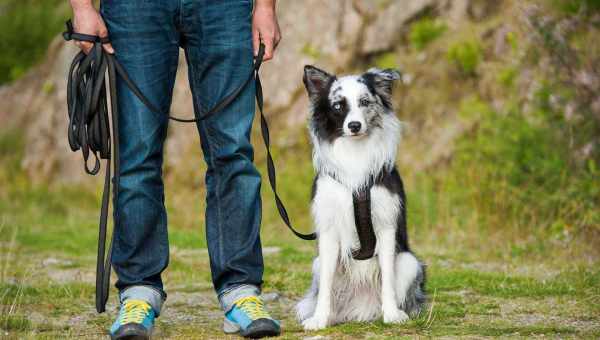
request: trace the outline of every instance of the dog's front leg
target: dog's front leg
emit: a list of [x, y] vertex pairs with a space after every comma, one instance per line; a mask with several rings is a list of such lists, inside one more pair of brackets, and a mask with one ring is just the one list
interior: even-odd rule
[[392, 228], [381, 231], [380, 235], [377, 240], [379, 244], [379, 248], [378, 259], [381, 271], [381, 285], [382, 311], [384, 323], [401, 323], [407, 321], [409, 318], [407, 314], [398, 308], [396, 300], [395, 281], [395, 230]]
[[319, 287], [316, 307], [313, 316], [307, 319], [303, 323], [304, 330], [316, 330], [325, 328], [328, 324], [331, 313], [332, 302], [331, 297], [333, 282], [339, 255], [339, 241], [337, 240], [334, 232], [325, 230], [319, 234]]

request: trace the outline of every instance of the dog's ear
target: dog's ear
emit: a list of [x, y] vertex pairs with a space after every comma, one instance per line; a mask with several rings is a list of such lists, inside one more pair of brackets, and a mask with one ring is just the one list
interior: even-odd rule
[[308, 93], [311, 100], [322, 93], [326, 88], [330, 82], [334, 77], [325, 71], [310, 65], [306, 65], [304, 68], [304, 72], [303, 81]]
[[386, 69], [370, 68], [366, 73], [362, 75], [362, 77], [370, 88], [378, 95], [382, 98], [383, 104], [389, 108], [391, 108], [392, 94], [393, 82], [402, 78], [400, 71], [395, 69]]

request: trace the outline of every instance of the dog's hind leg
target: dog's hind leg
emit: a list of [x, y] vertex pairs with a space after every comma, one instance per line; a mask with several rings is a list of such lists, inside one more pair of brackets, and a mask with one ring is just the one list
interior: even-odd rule
[[395, 266], [396, 274], [396, 298], [399, 307], [411, 316], [415, 316], [419, 314], [426, 300], [424, 289], [425, 281], [425, 269], [422, 263], [409, 251], [397, 253]]
[[401, 323], [407, 321], [409, 318], [407, 314], [398, 308], [395, 284], [396, 269], [395, 260], [396, 256], [395, 247], [395, 230], [391, 228], [380, 231], [378, 238], [378, 259], [381, 271], [381, 298], [383, 319], [384, 323]]
[[319, 280], [317, 302], [314, 314], [302, 323], [305, 330], [316, 330], [325, 328], [328, 325], [332, 310], [332, 297], [333, 281], [337, 266], [340, 254], [340, 248], [339, 241], [335, 232], [331, 230], [319, 233]]
[[314, 259], [312, 267], [312, 281], [311, 286], [306, 294], [298, 303], [295, 308], [297, 318], [299, 322], [301, 322], [313, 316], [316, 306], [318, 293], [319, 281], [319, 259], [318, 257]]

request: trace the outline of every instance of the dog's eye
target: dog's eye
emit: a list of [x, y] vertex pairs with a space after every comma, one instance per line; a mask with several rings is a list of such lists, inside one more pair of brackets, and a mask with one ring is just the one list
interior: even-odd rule
[[333, 105], [333, 109], [337, 111], [340, 111], [342, 107], [340, 103], [338, 103], [340, 102], [336, 103]]
[[371, 102], [369, 100], [365, 98], [361, 98], [359, 102], [360, 106], [369, 106]]

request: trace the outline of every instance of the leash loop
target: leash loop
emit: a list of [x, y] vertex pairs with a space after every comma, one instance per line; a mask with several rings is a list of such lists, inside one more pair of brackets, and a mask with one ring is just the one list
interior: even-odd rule
[[[100, 313], [104, 312], [109, 293], [111, 268], [111, 254], [114, 232], [106, 250], [106, 241], [108, 230], [109, 200], [111, 189], [111, 164], [114, 175], [112, 179], [113, 189], [113, 202], [117, 203], [120, 183], [118, 108], [117, 102], [116, 79], [120, 77], [137, 98], [151, 111], [157, 114], [166, 115], [169, 119], [180, 122], [197, 122], [208, 118], [222, 110], [234, 101], [248, 84], [254, 79], [256, 86], [256, 99], [261, 115], [261, 131], [267, 154], [267, 167], [269, 182], [273, 191], [278, 212], [286, 225], [295, 235], [304, 240], [316, 240], [316, 233], [304, 234], [294, 230], [285, 207], [276, 190], [276, 172], [270, 149], [270, 140], [268, 126], [263, 110], [263, 93], [259, 75], [259, 70], [264, 58], [265, 46], [261, 43], [251, 71], [245, 81], [208, 111], [198, 117], [187, 119], [174, 117], [156, 107], [152, 103], [132, 80], [113, 54], [107, 53], [101, 45], [111, 42], [109, 38], [89, 35], [74, 32], [71, 20], [66, 23], [67, 30], [62, 34], [65, 40], [85, 41], [95, 43], [88, 55], [81, 51], [75, 56], [69, 69], [67, 86], [68, 128], [68, 141], [72, 152], [81, 150], [84, 161], [84, 170], [91, 175], [95, 175], [100, 171], [102, 158], [106, 160], [105, 176], [99, 222], [99, 237], [96, 268], [96, 310]], [[91, 153], [95, 159], [94, 167], [90, 169], [87, 162]], [[119, 224], [118, 211], [115, 210], [113, 230]], [[109, 95], [111, 106], [109, 119], [108, 100]]]

